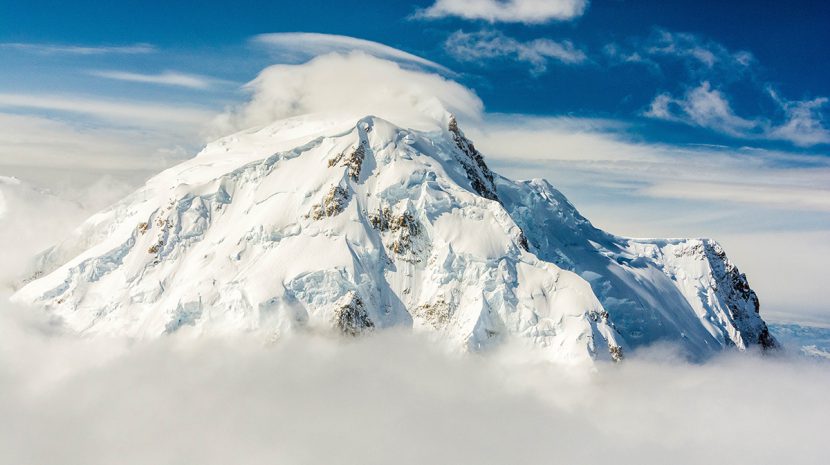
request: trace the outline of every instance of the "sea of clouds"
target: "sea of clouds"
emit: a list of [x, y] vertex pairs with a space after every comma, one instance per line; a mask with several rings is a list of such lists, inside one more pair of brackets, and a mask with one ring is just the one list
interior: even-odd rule
[[596, 370], [566, 369], [522, 359], [508, 350], [485, 355], [452, 355], [424, 338], [401, 330], [383, 331], [361, 339], [347, 340], [299, 335], [266, 347], [249, 339], [162, 340], [132, 344], [118, 340], [84, 340], [60, 334], [54, 327], [24, 311], [5, 308], [0, 319], [0, 416], [0, 462], [19, 464], [136, 464], [159, 463], [410, 464], [607, 463], [823, 463], [827, 456], [825, 426], [830, 410], [826, 399], [830, 378], [829, 365], [786, 357], [762, 358], [755, 354], [730, 354], [701, 365], [688, 365], [663, 347], [631, 358], [621, 365], [599, 365]]

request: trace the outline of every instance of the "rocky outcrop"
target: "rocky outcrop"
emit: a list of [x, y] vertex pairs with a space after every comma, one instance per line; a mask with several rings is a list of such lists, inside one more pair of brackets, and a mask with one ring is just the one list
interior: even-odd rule
[[455, 117], [451, 115], [448, 127], [450, 133], [456, 145], [461, 153], [457, 158], [466, 172], [467, 176], [470, 181], [472, 188], [480, 195], [485, 198], [492, 200], [498, 200], [493, 173], [486, 164], [482, 155], [475, 147], [472, 142], [467, 139], [459, 128]]
[[343, 211], [348, 203], [349, 199], [349, 194], [346, 188], [339, 186], [333, 186], [327, 192], [320, 203], [313, 205], [309, 217], [316, 220], [337, 215]]
[[710, 276], [714, 282], [712, 288], [717, 296], [729, 310], [732, 319], [732, 323], [746, 345], [758, 345], [766, 350], [780, 348], [779, 344], [770, 333], [767, 325], [760, 316], [760, 302], [755, 292], [750, 288], [747, 278], [729, 259], [720, 244], [711, 240], [703, 240], [701, 243], [702, 251], [710, 265]]
[[343, 334], [350, 336], [357, 336], [374, 328], [374, 324], [367, 313], [363, 302], [355, 292], [349, 292], [336, 302], [333, 314], [334, 326], [340, 330]]
[[372, 227], [382, 233], [390, 251], [399, 256], [407, 256], [410, 252], [414, 261], [419, 261], [418, 256], [424, 251], [416, 243], [422, 229], [420, 222], [409, 211], [405, 211], [399, 214], [393, 214], [391, 210], [387, 207], [383, 207], [378, 213], [369, 213], [369, 220]]
[[328, 165], [329, 167], [333, 167], [339, 164], [339, 165], [347, 168], [348, 176], [354, 181], [358, 181], [366, 151], [364, 142], [361, 141], [356, 147], [348, 152], [341, 152], [335, 157], [329, 160]]

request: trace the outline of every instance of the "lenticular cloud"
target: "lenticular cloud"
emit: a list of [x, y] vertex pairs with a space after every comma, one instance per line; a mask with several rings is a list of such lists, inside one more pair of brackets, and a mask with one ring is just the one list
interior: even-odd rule
[[275, 65], [265, 69], [245, 87], [252, 93], [248, 103], [222, 116], [218, 121], [219, 127], [228, 130], [263, 125], [283, 118], [310, 113], [348, 115], [358, 118], [369, 115], [378, 116], [407, 127], [434, 128], [436, 121], [445, 121], [447, 110], [464, 119], [478, 119], [483, 109], [482, 101], [470, 90], [462, 85], [433, 73], [404, 68], [400, 64], [368, 55], [361, 51], [345, 54], [334, 53], [321, 56], [301, 65]]

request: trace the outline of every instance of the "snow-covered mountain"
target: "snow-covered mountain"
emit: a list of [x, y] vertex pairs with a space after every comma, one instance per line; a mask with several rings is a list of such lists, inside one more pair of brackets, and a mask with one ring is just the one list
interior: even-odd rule
[[716, 242], [704, 239], [643, 240], [618, 237], [594, 228], [560, 193], [544, 180], [515, 182], [495, 174], [448, 114], [439, 129], [424, 131], [402, 128], [375, 116], [356, 119], [308, 115], [279, 121], [264, 128], [246, 131], [215, 141], [192, 159], [159, 174], [128, 198], [89, 219], [71, 238], [40, 256], [36, 274], [13, 296], [16, 301], [44, 307], [73, 329], [85, 333], [154, 337], [173, 332], [222, 333], [249, 332], [267, 338], [308, 330], [337, 331], [352, 335], [399, 325], [433, 333], [462, 349], [479, 350], [512, 340], [537, 349], [551, 360], [570, 363], [597, 358], [620, 359], [628, 350], [660, 341], [677, 342], [691, 357], [703, 358], [726, 347], [777, 346], [758, 312], [758, 298]]

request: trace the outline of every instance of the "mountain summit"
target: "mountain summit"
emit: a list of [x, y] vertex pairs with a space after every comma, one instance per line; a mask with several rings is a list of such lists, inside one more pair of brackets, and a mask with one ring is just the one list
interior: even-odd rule
[[226, 137], [206, 146], [197, 156], [150, 179], [144, 187], [112, 207], [90, 218], [70, 239], [40, 255], [36, 275], [12, 297], [17, 301], [44, 307], [72, 329], [84, 333], [152, 337], [178, 332], [222, 334], [248, 332], [270, 338], [313, 329], [356, 335], [398, 325], [435, 333], [464, 350], [481, 350], [508, 341], [524, 343], [554, 361], [571, 363], [598, 358], [619, 360], [631, 349], [662, 341], [677, 343], [691, 358], [702, 359], [727, 347], [777, 346], [760, 316], [758, 298], [716, 242], [705, 239], [642, 240], [617, 237], [595, 228], [546, 180], [512, 181], [493, 173], [450, 115], [439, 130], [417, 132], [371, 116], [357, 120], [306, 115]]

